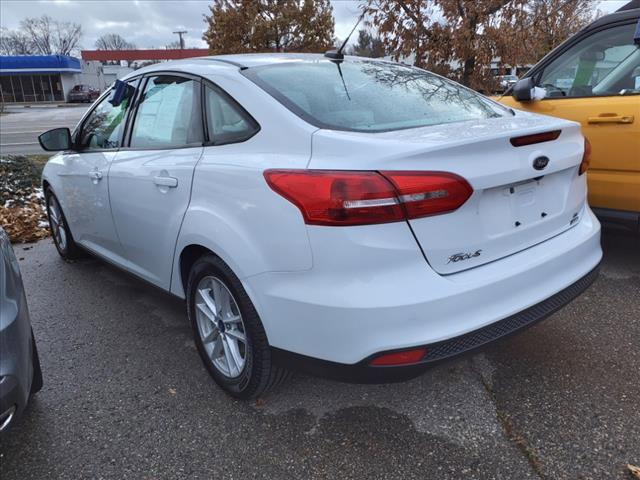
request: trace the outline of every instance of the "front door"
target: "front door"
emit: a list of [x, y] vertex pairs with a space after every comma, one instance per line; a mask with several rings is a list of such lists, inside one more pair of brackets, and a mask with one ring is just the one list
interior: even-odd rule
[[129, 101], [127, 98], [115, 108], [110, 102], [108, 95], [92, 110], [83, 122], [76, 136], [76, 151], [65, 154], [62, 175], [64, 210], [72, 233], [77, 243], [118, 263], [122, 263], [122, 250], [112, 219], [109, 198], [108, 171], [119, 149], [124, 126], [124, 119]]
[[548, 95], [543, 101], [516, 102], [511, 99], [502, 99], [518, 108], [581, 122], [583, 133], [592, 145], [591, 165], [588, 174], [590, 204], [595, 207], [640, 212], [640, 122], [640, 47], [634, 43], [636, 20], [622, 24], [615, 24], [594, 32], [580, 40], [533, 74], [536, 84], [546, 89]]
[[111, 206], [116, 229], [130, 269], [139, 276], [163, 288], [169, 289], [174, 251], [179, 230], [190, 199], [192, 179], [195, 167], [203, 152], [203, 127], [200, 102], [200, 84], [197, 80], [172, 74], [149, 77], [139, 100], [132, 126], [128, 146], [120, 150], [109, 171], [109, 185]]

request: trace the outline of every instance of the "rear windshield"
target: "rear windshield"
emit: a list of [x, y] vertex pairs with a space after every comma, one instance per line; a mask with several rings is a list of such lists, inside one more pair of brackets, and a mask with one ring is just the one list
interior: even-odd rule
[[510, 115], [508, 110], [484, 97], [456, 83], [417, 68], [392, 63], [348, 60], [341, 63], [321, 60], [312, 62], [292, 62], [247, 69], [243, 73], [292, 111], [308, 122], [321, 128], [367, 132], [381, 132]]

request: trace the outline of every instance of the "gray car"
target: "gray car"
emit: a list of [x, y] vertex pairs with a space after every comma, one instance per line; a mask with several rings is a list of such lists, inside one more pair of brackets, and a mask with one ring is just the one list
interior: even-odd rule
[[32, 329], [22, 280], [17, 260], [6, 232], [0, 226], [0, 432], [4, 431], [21, 415], [31, 396], [42, 388], [42, 376], [40, 364]]

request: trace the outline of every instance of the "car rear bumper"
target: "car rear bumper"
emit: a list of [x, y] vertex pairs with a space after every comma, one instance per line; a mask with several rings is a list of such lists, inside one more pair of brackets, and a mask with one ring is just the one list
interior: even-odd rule
[[[432, 352], [436, 347], [484, 330], [531, 309], [552, 298], [570, 298], [556, 296], [588, 276], [601, 261], [600, 224], [586, 205], [577, 223], [567, 231], [530, 248], [496, 261], [451, 275], [439, 275], [428, 266], [414, 239], [406, 240], [391, 224], [348, 232], [350, 244], [341, 236], [340, 243], [332, 242], [332, 229], [309, 231], [315, 265], [310, 271], [262, 274], [243, 279], [243, 283], [261, 317], [276, 359], [284, 357], [280, 350], [339, 364], [357, 366], [383, 352], [429, 345]], [[527, 325], [547, 315], [548, 307]]]
[[426, 348], [426, 354], [420, 361], [410, 365], [394, 366], [373, 366], [369, 363], [380, 354], [373, 355], [355, 364], [345, 364], [323, 360], [290, 352], [272, 347], [272, 358], [275, 363], [291, 369], [343, 381], [358, 383], [378, 383], [400, 381], [415, 377], [430, 366], [453, 357], [474, 352], [494, 342], [520, 332], [529, 327], [545, 319], [566, 305], [582, 293], [594, 282], [598, 275], [598, 268], [596, 267], [573, 284], [545, 300], [522, 311], [496, 322], [471, 332], [439, 342], [420, 346]]

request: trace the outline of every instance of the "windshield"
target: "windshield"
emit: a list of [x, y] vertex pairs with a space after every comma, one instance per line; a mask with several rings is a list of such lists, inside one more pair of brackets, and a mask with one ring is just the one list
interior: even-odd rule
[[311, 62], [284, 63], [248, 69], [242, 72], [292, 111], [308, 122], [321, 128], [368, 132], [377, 132], [403, 129], [503, 116], [509, 113], [507, 109], [460, 85], [420, 69], [392, 63], [348, 60], [340, 63], [322, 60]]

